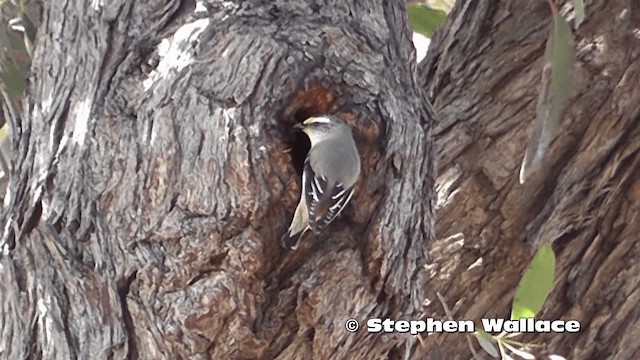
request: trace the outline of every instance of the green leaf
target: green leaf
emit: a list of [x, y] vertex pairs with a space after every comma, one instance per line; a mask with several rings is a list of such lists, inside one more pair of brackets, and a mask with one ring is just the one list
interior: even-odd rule
[[555, 258], [551, 245], [545, 243], [537, 252], [527, 270], [521, 280], [516, 293], [513, 304], [511, 319], [516, 320], [523, 318], [533, 318], [538, 313], [551, 290], [552, 290], [554, 278]]
[[574, 0], [574, 10], [575, 14], [574, 27], [576, 30], [583, 21], [585, 16], [585, 10], [584, 1], [582, 0]]
[[574, 45], [571, 31], [568, 24], [558, 12], [554, 12], [553, 17], [553, 32], [547, 43], [547, 47], [545, 51], [545, 61], [551, 66], [550, 94], [550, 104], [548, 112], [540, 115], [546, 115], [545, 127], [552, 131], [559, 127], [560, 116], [566, 102], [573, 92], [573, 51]]
[[494, 340], [493, 337], [482, 330], [477, 330], [474, 334], [480, 346], [490, 355], [495, 358], [499, 357], [498, 351], [494, 344]]
[[573, 39], [569, 26], [557, 10], [553, 9], [553, 22], [552, 31], [547, 42], [544, 58], [545, 62], [543, 68], [540, 92], [537, 107], [537, 117], [535, 127], [524, 157], [520, 173], [520, 184], [524, 183], [530, 174], [541, 168], [544, 155], [551, 142], [555, 137], [560, 126], [561, 115], [567, 102], [573, 91]]
[[410, 25], [414, 31], [422, 34], [431, 39], [431, 37], [436, 28], [446, 20], [447, 13], [441, 10], [432, 9], [418, 4], [408, 4], [408, 12]]

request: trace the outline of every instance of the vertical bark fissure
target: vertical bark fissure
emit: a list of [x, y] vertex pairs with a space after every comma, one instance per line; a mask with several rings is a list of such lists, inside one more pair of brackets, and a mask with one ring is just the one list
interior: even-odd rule
[[132, 360], [137, 360], [139, 357], [139, 348], [137, 342], [135, 328], [135, 324], [131, 315], [127, 302], [127, 298], [129, 295], [131, 285], [135, 279], [136, 276], [134, 272], [118, 286], [118, 293], [124, 325], [124, 329], [127, 335], [127, 359]]

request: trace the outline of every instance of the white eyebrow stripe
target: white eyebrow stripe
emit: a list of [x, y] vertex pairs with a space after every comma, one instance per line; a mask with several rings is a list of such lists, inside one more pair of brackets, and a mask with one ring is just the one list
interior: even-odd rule
[[330, 123], [331, 121], [332, 120], [326, 117], [313, 117], [313, 120], [310, 121], [310, 123]]

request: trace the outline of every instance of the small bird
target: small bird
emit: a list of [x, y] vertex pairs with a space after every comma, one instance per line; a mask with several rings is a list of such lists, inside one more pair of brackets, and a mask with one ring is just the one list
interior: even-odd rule
[[310, 139], [311, 147], [305, 160], [302, 178], [302, 193], [289, 229], [282, 237], [282, 246], [287, 249], [295, 250], [301, 238], [310, 228], [314, 234], [319, 234], [339, 215], [349, 202], [354, 193], [354, 186], [360, 174], [361, 167], [359, 154], [353, 138], [351, 129], [344, 121], [333, 115], [311, 117], [304, 121], [302, 125], [298, 124], [294, 127], [301, 129]]

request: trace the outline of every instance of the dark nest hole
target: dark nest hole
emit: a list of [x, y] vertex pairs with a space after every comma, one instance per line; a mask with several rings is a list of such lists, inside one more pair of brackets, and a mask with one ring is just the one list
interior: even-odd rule
[[300, 124], [310, 117], [332, 113], [336, 110], [335, 95], [331, 90], [319, 85], [315, 85], [296, 93], [285, 110], [283, 118], [286, 127], [286, 142], [290, 149], [290, 153], [294, 167], [299, 175], [302, 175], [304, 162], [307, 154], [310, 148], [310, 142], [307, 136], [299, 129], [294, 128], [294, 124]]
[[320, 114], [306, 109], [303, 109], [296, 112], [293, 116], [293, 121], [289, 127], [288, 131], [290, 132], [287, 138], [289, 139], [288, 144], [291, 150], [290, 153], [294, 167], [298, 175], [302, 175], [305, 158], [310, 148], [310, 142], [307, 136], [299, 129], [294, 128], [294, 124], [300, 124], [311, 116], [318, 115]]

